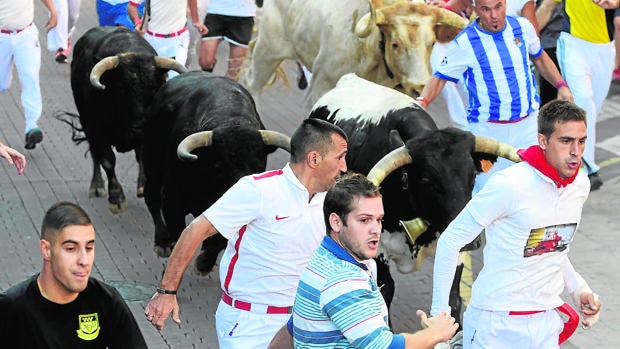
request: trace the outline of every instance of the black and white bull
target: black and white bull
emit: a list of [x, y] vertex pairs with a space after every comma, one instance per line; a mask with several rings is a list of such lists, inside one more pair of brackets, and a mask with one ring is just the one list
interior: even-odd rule
[[[417, 105], [412, 98], [395, 90], [367, 81], [353, 74], [347, 74], [340, 79], [335, 88], [323, 96], [314, 106], [310, 116], [331, 122], [341, 127], [349, 136], [348, 151], [346, 159], [349, 170], [366, 174], [372, 181], [381, 186], [385, 211], [380, 250], [377, 258], [378, 270], [378, 282], [382, 287], [382, 293], [389, 307], [394, 294], [394, 282], [389, 271], [389, 262], [395, 263], [399, 271], [405, 273], [415, 270], [414, 258], [420, 248], [433, 242], [470, 199], [476, 174], [482, 170], [482, 162], [495, 161], [499, 155], [514, 160], [518, 159], [515, 150], [505, 144], [486, 138], [475, 137], [471, 133], [454, 128], [439, 129], [428, 113]], [[422, 228], [415, 233], [414, 224], [408, 224], [409, 236], [400, 222], [415, 219]], [[460, 299], [452, 297], [453, 314], [458, 320]]]
[[[273, 131], [265, 131], [253, 99], [244, 87], [232, 80], [205, 72], [187, 72], [168, 81], [156, 94], [145, 124], [143, 156], [146, 181], [145, 186], [145, 200], [155, 225], [155, 252], [161, 256], [169, 256], [172, 245], [176, 242], [185, 226], [185, 215], [190, 214], [196, 217], [223, 195], [226, 190], [244, 176], [265, 171], [267, 156], [279, 147], [289, 151], [290, 143], [289, 137]], [[209, 272], [215, 263], [218, 252], [226, 246], [226, 240], [218, 234], [203, 243], [203, 252], [196, 262], [196, 269], [201, 272]]]
[[138, 196], [142, 196], [144, 181], [142, 170], [140, 149], [142, 140], [142, 131], [147, 107], [151, 104], [155, 93], [166, 81], [166, 74], [171, 69], [181, 73], [187, 71], [184, 66], [169, 58], [157, 56], [155, 50], [139, 35], [123, 27], [96, 27], [89, 30], [76, 42], [71, 67], [71, 86], [81, 125], [88, 142], [93, 162], [93, 175], [90, 186], [89, 196], [105, 196], [106, 192], [100, 169], [102, 165], [108, 179], [108, 198], [110, 210], [115, 213], [123, 211], [127, 205], [124, 193], [115, 173], [115, 155], [112, 147], [121, 152], [134, 150], [140, 169], [137, 192]]

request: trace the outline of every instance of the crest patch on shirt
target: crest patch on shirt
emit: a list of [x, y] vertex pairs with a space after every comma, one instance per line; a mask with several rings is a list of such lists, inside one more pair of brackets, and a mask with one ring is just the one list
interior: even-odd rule
[[441, 66], [445, 66], [448, 62], [447, 56], [444, 56], [440, 64]]
[[523, 46], [523, 42], [520, 37], [515, 37], [514, 41], [516, 46], [519, 47]]
[[92, 314], [84, 314], [78, 316], [79, 328], [76, 332], [79, 338], [90, 341], [96, 339], [98, 336], [100, 328], [98, 318], [97, 312]]
[[543, 228], [532, 229], [529, 236], [527, 243], [524, 249], [524, 257], [529, 257], [546, 253], [565, 250], [572, 241], [578, 223], [571, 223], [569, 224], [555, 225]]

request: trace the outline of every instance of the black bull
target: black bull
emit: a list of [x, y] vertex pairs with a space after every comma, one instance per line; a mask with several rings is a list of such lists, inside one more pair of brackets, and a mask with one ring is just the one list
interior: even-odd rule
[[[143, 149], [145, 178], [145, 200], [155, 225], [155, 252], [161, 256], [167, 256], [185, 226], [185, 218], [188, 213], [196, 217], [223, 195], [226, 190], [244, 176], [265, 171], [268, 154], [280, 147], [288, 151], [290, 141], [288, 137], [272, 131], [265, 131], [251, 96], [241, 85], [230, 79], [203, 72], [188, 72], [174, 78], [167, 82], [156, 94], [145, 124]], [[224, 248], [226, 240], [218, 234], [204, 243], [205, 248]], [[182, 159], [191, 161], [181, 161], [177, 156], [177, 148]], [[197, 260], [199, 270], [201, 261], [204, 257]]]
[[[476, 173], [481, 172], [481, 160], [495, 161], [498, 155], [516, 160], [516, 155], [512, 148], [493, 140], [474, 137], [471, 133], [454, 128], [438, 129], [429, 114], [412, 101], [409, 107], [391, 110], [384, 115], [339, 115], [340, 110], [347, 110], [341, 99], [332, 98], [341, 102], [321, 106], [321, 99], [315, 105], [310, 117], [326, 120], [340, 126], [349, 137], [348, 150], [346, 161], [350, 171], [368, 174], [369, 179], [381, 186], [385, 213], [380, 251], [376, 259], [378, 270], [378, 283], [388, 307], [394, 297], [395, 285], [389, 269], [389, 260], [394, 261], [399, 268], [414, 270], [412, 255], [416, 255], [420, 248], [432, 242], [462, 209], [470, 199]], [[390, 249], [389, 239], [396, 234], [406, 235], [400, 222], [420, 218], [427, 228], [399, 241], [408, 242], [408, 257], [397, 261]], [[460, 319], [461, 302], [458, 290], [461, 267], [455, 280], [450, 302], [455, 318]], [[366, 110], [382, 110], [376, 106], [382, 103], [382, 99], [377, 97], [376, 104]]]
[[123, 27], [96, 27], [89, 30], [76, 42], [71, 67], [71, 85], [82, 128], [88, 141], [93, 163], [93, 175], [90, 186], [90, 196], [104, 196], [106, 192], [100, 169], [101, 165], [107, 174], [110, 211], [117, 213], [127, 208], [125, 196], [114, 170], [116, 160], [112, 146], [119, 152], [134, 150], [140, 167], [137, 194], [142, 196], [144, 178], [142, 173], [141, 154], [142, 131], [147, 107], [151, 104], [154, 94], [166, 81], [166, 73], [171, 69], [180, 72], [188, 71], [185, 67], [171, 59], [157, 56], [155, 50], [139, 35]]

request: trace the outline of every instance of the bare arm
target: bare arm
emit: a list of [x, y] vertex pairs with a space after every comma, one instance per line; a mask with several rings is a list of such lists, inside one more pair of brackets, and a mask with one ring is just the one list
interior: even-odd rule
[[417, 101], [419, 105], [426, 109], [430, 103], [434, 100], [441, 91], [446, 83], [446, 80], [433, 76], [426, 85]]
[[[144, 35], [144, 25], [141, 20], [138, 13], [137, 6], [133, 5], [130, 1], [127, 4], [127, 13], [130, 18], [130, 19], [134, 25], [134, 31], [140, 35]], [[145, 7], [144, 11], [146, 12], [147, 10]]]
[[57, 13], [54, 4], [53, 5], [53, 0], [42, 0], [43, 4], [46, 6], [50, 13], [50, 16], [46, 24], [46, 31], [48, 32], [55, 27], [56, 27], [57, 23]]
[[568, 86], [564, 85], [560, 87], [557, 86], [558, 82], [564, 81], [558, 69], [554, 63], [544, 50], [541, 55], [537, 57], [532, 59], [539, 73], [550, 83], [558, 88], [558, 96], [556, 98], [566, 100], [572, 101], [574, 100], [573, 96]]
[[538, 24], [540, 29], [544, 28], [548, 23], [554, 11], [558, 4], [555, 0], [543, 0], [542, 4], [536, 10], [536, 16]]
[[534, 1], [527, 1], [523, 7], [521, 11], [521, 15], [529, 20], [534, 27], [536, 31], [537, 36], [540, 36], [540, 29], [536, 14], [536, 9]]
[[196, 28], [201, 35], [207, 34], [208, 30], [206, 26], [200, 20], [198, 16], [197, 1], [195, 0], [188, 0], [188, 6], [190, 14], [191, 19], [194, 27]]
[[0, 156], [6, 159], [8, 163], [14, 165], [21, 176], [26, 166], [26, 160], [25, 156], [14, 149], [5, 145], [0, 142]]
[[[217, 233], [216, 229], [204, 215], [201, 215], [195, 219], [185, 228], [173, 250], [169, 260], [163, 277], [159, 287], [168, 290], [177, 290], [185, 270], [204, 239]], [[179, 308], [176, 295], [155, 293], [144, 310], [148, 320], [159, 330], [162, 330], [166, 319], [172, 314], [173, 321], [180, 324], [179, 312]], [[148, 317], [152, 314], [152, 318]]]
[[454, 318], [444, 312], [442, 312], [431, 318], [427, 318], [427, 315], [422, 311], [418, 309], [417, 314], [421, 319], [424, 329], [414, 333], [405, 333], [405, 349], [433, 349], [436, 344], [450, 340], [456, 332], [458, 326]]
[[592, 0], [595, 4], [606, 9], [615, 9], [619, 7], [620, 5], [620, 0]]
[[270, 343], [267, 349], [293, 349], [294, 347], [293, 337], [289, 332], [285, 324], [276, 334]]

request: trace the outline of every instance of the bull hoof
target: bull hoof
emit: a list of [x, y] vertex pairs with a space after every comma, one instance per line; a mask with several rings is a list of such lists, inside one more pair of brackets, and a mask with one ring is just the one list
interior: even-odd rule
[[89, 197], [105, 197], [107, 194], [105, 189], [103, 188], [90, 188], [89, 191]]
[[123, 212], [127, 207], [127, 203], [128, 202], [124, 201], [118, 204], [110, 203], [109, 202], [109, 207], [110, 211], [114, 214], [117, 214]]
[[193, 269], [196, 274], [200, 276], [207, 276], [214, 270], [216, 265], [214, 265], [211, 269], [207, 270], [200, 269], [204, 267], [203, 264], [202, 266], [197, 258], [194, 263], [194, 267]]
[[144, 197], [144, 186], [138, 186], [137, 189], [137, 197], [140, 198]]
[[157, 256], [166, 258], [170, 256], [172, 249], [168, 246], [164, 247], [156, 245], [155, 245], [153, 249]]
[[[211, 254], [205, 250], [201, 250], [201, 252], [196, 258], [194, 264], [194, 272], [202, 276], [206, 276], [214, 270], [216, 266], [216, 258], [213, 258], [213, 256], [208, 256]], [[217, 258], [217, 253], [216, 256]]]

